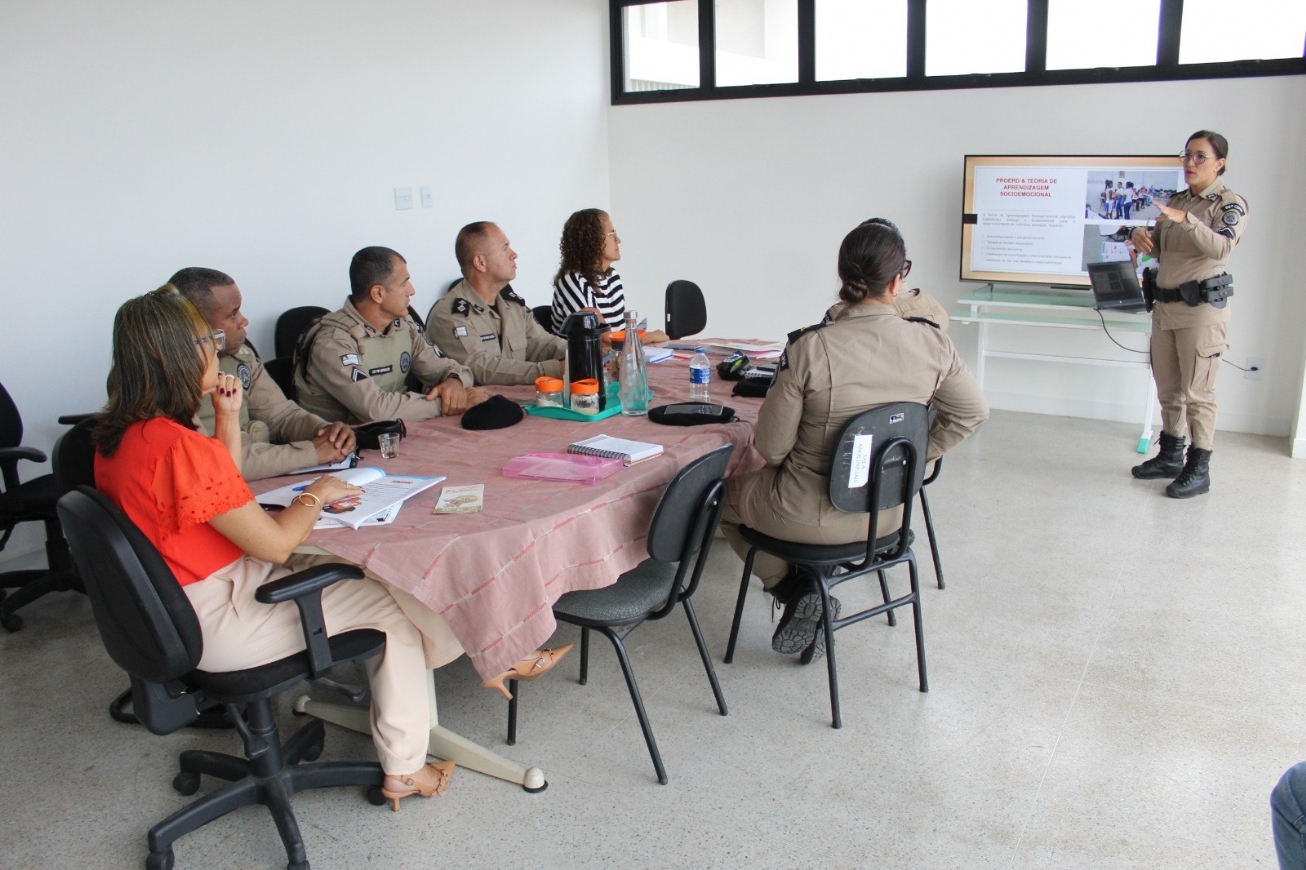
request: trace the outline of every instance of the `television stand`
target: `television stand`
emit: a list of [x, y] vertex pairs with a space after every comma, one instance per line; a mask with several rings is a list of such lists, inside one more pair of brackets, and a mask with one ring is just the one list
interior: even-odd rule
[[[986, 358], [996, 358], [1141, 369], [1147, 372], [1147, 392], [1144, 399], [1143, 426], [1136, 449], [1139, 454], [1146, 454], [1151, 441], [1156, 392], [1148, 358], [1142, 355], [1136, 360], [998, 350], [989, 348], [990, 329], [995, 325], [1088, 330], [1102, 331], [1102, 326], [1091, 292], [1086, 290], [1054, 287], [1012, 287], [988, 284], [959, 298], [958, 304], [966, 307], [951, 314], [952, 323], [976, 324], [978, 328], [975, 376], [982, 390], [985, 379]], [[1133, 314], [1100, 312], [1113, 332], [1142, 334], [1150, 339], [1151, 322]]]

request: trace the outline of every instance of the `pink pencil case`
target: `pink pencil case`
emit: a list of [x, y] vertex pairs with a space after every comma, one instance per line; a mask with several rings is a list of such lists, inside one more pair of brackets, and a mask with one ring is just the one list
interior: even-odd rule
[[622, 460], [575, 454], [551, 453], [529, 453], [513, 458], [504, 466], [503, 473], [506, 477], [543, 479], [593, 484], [610, 476], [625, 467]]

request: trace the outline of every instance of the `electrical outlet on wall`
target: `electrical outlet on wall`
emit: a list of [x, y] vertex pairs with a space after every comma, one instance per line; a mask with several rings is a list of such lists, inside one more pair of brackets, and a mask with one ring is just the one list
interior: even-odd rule
[[1262, 358], [1248, 357], [1245, 368], [1249, 370], [1244, 373], [1244, 378], [1254, 380], [1261, 379], [1265, 363]]
[[421, 204], [421, 208], [433, 208], [433, 191], [431, 186], [423, 186], [420, 188]]
[[394, 189], [395, 206], [396, 210], [413, 209], [413, 192], [411, 187], [398, 187]]

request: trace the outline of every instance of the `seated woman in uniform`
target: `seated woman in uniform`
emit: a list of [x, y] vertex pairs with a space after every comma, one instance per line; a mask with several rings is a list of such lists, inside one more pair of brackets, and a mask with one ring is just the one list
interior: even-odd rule
[[[293, 555], [311, 531], [324, 506], [362, 491], [332, 476], [319, 477], [285, 510], [270, 516], [259, 507], [240, 473], [242, 450], [239, 420], [241, 381], [219, 370], [217, 358], [226, 336], [213, 330], [197, 309], [169, 285], [122, 304], [114, 321], [112, 365], [107, 384], [108, 402], [96, 421], [95, 485], [120, 507], [160, 552], [193, 606], [202, 630], [203, 652], [199, 667], [210, 672], [243, 669], [270, 662], [305, 648], [297, 607], [293, 602], [267, 605], [254, 601], [257, 587], [327, 558]], [[429, 797], [445, 790], [455, 763], [426, 763], [430, 724], [427, 690], [431, 670], [460, 656], [462, 648], [438, 613], [369, 575], [363, 580], [338, 582], [322, 592], [322, 607], [330, 633], [366, 627], [386, 633], [386, 650], [366, 663], [372, 690], [373, 739], [385, 777], [382, 790], [397, 811], [400, 799], [416, 794]], [[561, 656], [546, 651], [516, 665], [505, 677], [542, 674]], [[193, 422], [203, 395], [213, 395], [215, 437], [197, 432]]]
[[[554, 293], [552, 305], [552, 331], [559, 335], [568, 316], [581, 311], [591, 311], [599, 315], [600, 324], [614, 330], [624, 329], [625, 301], [621, 277], [611, 266], [620, 259], [620, 240], [607, 213], [597, 209], [585, 209], [573, 213], [565, 223], [560, 244], [561, 260], [554, 282]], [[667, 341], [669, 336], [659, 330], [645, 332], [644, 342]]]
[[[827, 496], [830, 459], [842, 427], [855, 416], [881, 404], [904, 401], [935, 405], [938, 413], [930, 432], [927, 459], [936, 459], [975, 430], [990, 414], [981, 390], [949, 339], [934, 323], [905, 319], [895, 307], [911, 265], [899, 230], [888, 220], [872, 219], [858, 226], [842, 241], [838, 261], [841, 307], [831, 320], [797, 334], [788, 344], [755, 426], [753, 442], [767, 464], [763, 469], [732, 480], [721, 524], [726, 539], [743, 558], [749, 549], [737, 532], [741, 524], [782, 540], [819, 544], [847, 543], [866, 537], [868, 517], [836, 511]], [[775, 651], [799, 654], [816, 639], [816, 654], [824, 654], [824, 633], [819, 631], [822, 603], [813, 578], [799, 573], [778, 559], [759, 552], [752, 569], [785, 610], [771, 642]], [[878, 527], [886, 534], [901, 524], [901, 508], [881, 514]]]

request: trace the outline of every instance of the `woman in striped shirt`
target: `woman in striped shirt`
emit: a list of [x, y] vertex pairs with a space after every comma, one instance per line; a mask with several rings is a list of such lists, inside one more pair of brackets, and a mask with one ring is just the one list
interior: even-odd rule
[[[559, 336], [567, 316], [580, 311], [594, 311], [609, 329], [624, 328], [625, 305], [624, 290], [620, 275], [611, 267], [620, 257], [620, 240], [607, 213], [598, 209], [586, 209], [573, 213], [565, 223], [560, 244], [561, 262], [555, 279], [552, 307], [552, 331]], [[668, 338], [661, 331], [645, 334], [645, 341], [664, 341]]]

